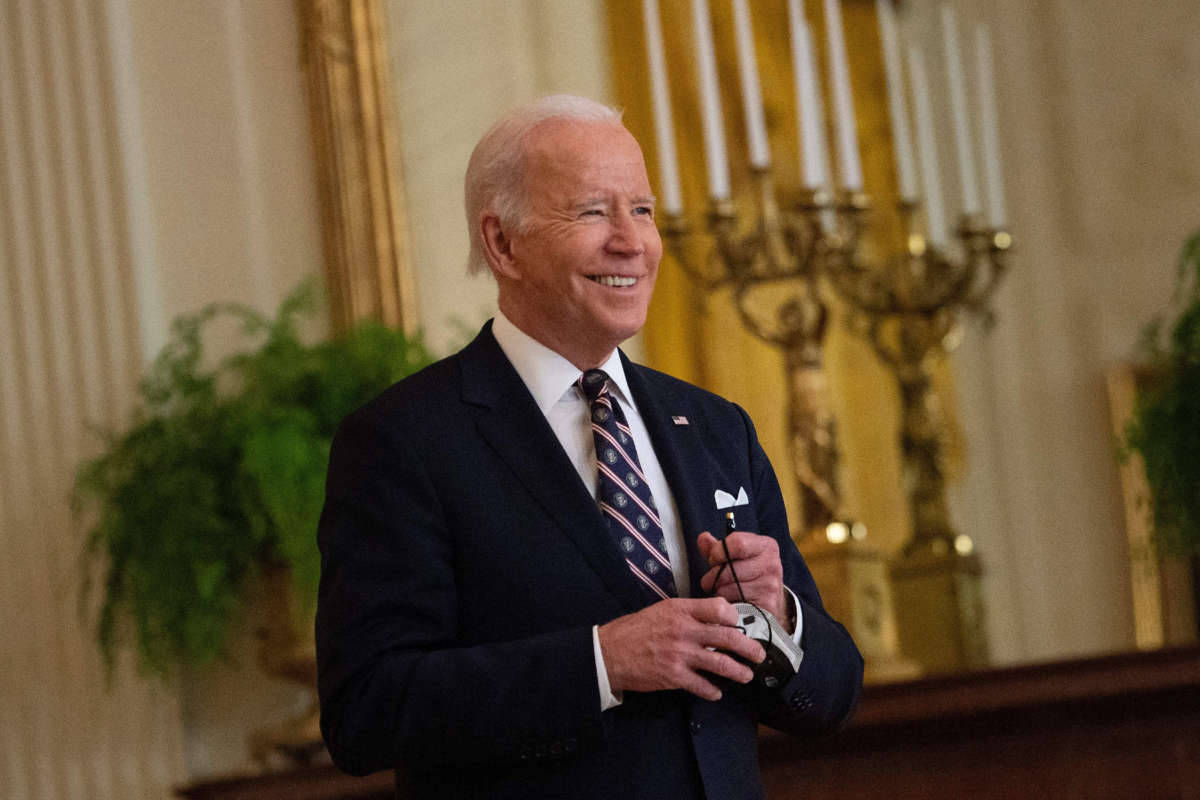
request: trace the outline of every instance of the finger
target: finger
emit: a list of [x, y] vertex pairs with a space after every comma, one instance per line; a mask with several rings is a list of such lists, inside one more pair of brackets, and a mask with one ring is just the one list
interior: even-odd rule
[[694, 619], [700, 622], [718, 626], [735, 626], [738, 622], [738, 616], [736, 612], [725, 598], [714, 597], [709, 598], [685, 600], [680, 602], [680, 607]]
[[742, 576], [742, 571], [739, 566], [738, 573], [738, 582], [723, 575], [718, 577], [709, 591], [713, 594], [721, 594], [726, 591], [743, 592], [747, 598], [754, 596], [773, 596], [783, 589], [782, 576], [774, 573], [769, 573], [750, 579]]
[[719, 583], [723, 573], [729, 573], [729, 568], [718, 565], [713, 567], [701, 577], [701, 589], [707, 593], [713, 593], [715, 584]]
[[741, 560], [749, 559], [761, 554], [767, 554], [773, 551], [778, 554], [778, 543], [771, 537], [747, 531], [734, 531], [725, 538], [724, 545], [721, 549], [722, 555], [727, 547], [730, 558]]
[[738, 559], [733, 563], [732, 568], [728, 567], [722, 570], [719, 565], [704, 576], [712, 575], [718, 586], [724, 584], [735, 583], [734, 571], [736, 570], [736, 579], [744, 585], [764, 580], [782, 580], [782, 568], [768, 558], [762, 557], [758, 557], [750, 559]]
[[721, 699], [722, 693], [719, 688], [696, 672], [689, 672], [685, 678], [678, 683], [680, 688], [703, 699], [715, 702]]
[[759, 643], [747, 636], [739, 628], [713, 626], [706, 633], [706, 645], [727, 656], [734, 655], [752, 663], [760, 663], [765, 657], [765, 651]]
[[702, 670], [703, 672], [739, 683], [748, 683], [754, 678], [754, 672], [748, 664], [733, 657], [729, 654], [718, 650], [705, 650], [695, 665], [696, 669]]
[[727, 557], [725, 540], [718, 539], [706, 531], [698, 538], [697, 543], [701, 553], [711, 567], [723, 563], [732, 558], [742, 557], [735, 553], [736, 546], [730, 548]]

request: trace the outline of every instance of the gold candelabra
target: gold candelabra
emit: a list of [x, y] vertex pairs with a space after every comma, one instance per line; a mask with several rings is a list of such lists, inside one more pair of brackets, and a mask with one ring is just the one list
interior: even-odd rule
[[823, 299], [820, 277], [831, 251], [855, 249], [866, 199], [860, 194], [844, 194], [834, 198], [821, 191], [807, 191], [786, 211], [779, 208], [769, 169], [753, 169], [752, 174], [758, 190], [760, 214], [750, 231], [739, 234], [738, 215], [731, 200], [712, 202], [708, 215], [708, 231], [715, 241], [707, 259], [698, 264], [687, 257], [684, 244], [690, 233], [682, 215], [668, 215], [663, 231], [678, 262], [693, 281], [708, 291], [728, 287], [742, 323], [757, 338], [780, 349], [784, 355], [789, 404], [788, 431], [793, 469], [801, 496], [801, 531], [807, 534], [833, 523], [841, 512], [837, 475], [838, 457], [836, 427], [829, 400], [828, 383], [821, 354], [830, 310]]
[[[877, 679], [913, 676], [915, 668], [899, 651], [933, 671], [981, 665], [987, 661], [979, 561], [969, 537], [955, 532], [948, 513], [943, 455], [943, 423], [931, 386], [932, 357], [952, 349], [964, 311], [992, 319], [989, 302], [1005, 270], [1011, 239], [1006, 231], [987, 228], [967, 216], [957, 231], [961, 252], [929, 246], [916, 224], [920, 209], [916, 203], [900, 203], [907, 243], [904, 251], [872, 266], [863, 258], [860, 243], [868, 221], [869, 202], [862, 193], [806, 192], [786, 210], [779, 207], [769, 169], [753, 170], [760, 214], [746, 233], [739, 232], [737, 209], [728, 199], [711, 204], [706, 225], [714, 243], [705, 260], [692, 262], [683, 246], [690, 233], [681, 215], [669, 215], [663, 228], [670, 248], [686, 274], [707, 291], [727, 287], [742, 323], [753, 335], [783, 351], [788, 391], [788, 429], [792, 462], [801, 498], [802, 528], [807, 558], [832, 610], [847, 620]], [[840, 528], [837, 436], [823, 363], [823, 345], [829, 317], [825, 281], [848, 302], [852, 327], [865, 336], [898, 379], [902, 406], [901, 449], [912, 533], [889, 572], [882, 554], [861, 542], [839, 547], [809, 533]], [[903, 614], [894, 616], [893, 587]]]
[[943, 455], [944, 422], [931, 386], [933, 357], [951, 351], [960, 338], [962, 312], [980, 314], [989, 326], [994, 318], [989, 302], [1004, 273], [1012, 237], [1005, 231], [983, 226], [976, 217], [964, 216], [957, 230], [961, 253], [930, 246], [915, 224], [919, 209], [915, 202], [900, 203], [907, 245], [904, 251], [888, 259], [882, 267], [864, 263], [854, 248], [830, 249], [825, 274], [852, 308], [852, 326], [865, 335], [882, 361], [894, 372], [899, 386], [902, 410], [901, 450], [912, 532], [903, 549], [907, 557], [926, 550], [937, 556], [954, 551], [966, 556], [974, 550], [970, 537], [954, 532], [946, 501]]

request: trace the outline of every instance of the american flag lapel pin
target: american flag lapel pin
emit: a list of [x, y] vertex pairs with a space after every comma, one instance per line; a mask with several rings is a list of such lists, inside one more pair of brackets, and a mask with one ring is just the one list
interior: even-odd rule
[[675, 425], [681, 426], [685, 426], [689, 424], [688, 420], [686, 416], [679, 415], [675, 415], [671, 417], [672, 421]]

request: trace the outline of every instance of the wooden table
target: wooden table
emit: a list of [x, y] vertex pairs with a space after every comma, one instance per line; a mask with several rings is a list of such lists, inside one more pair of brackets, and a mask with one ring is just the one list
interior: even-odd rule
[[[805, 798], [870, 800], [874, 798], [975, 799], [1004, 798], [1200, 798], [1200, 646], [982, 671], [865, 688], [855, 719], [843, 732], [815, 741], [801, 741], [763, 728], [760, 740], [762, 771], [771, 800]], [[392, 797], [391, 774], [382, 772], [359, 780], [343, 775], [331, 767], [315, 767], [268, 775], [205, 781], [179, 790], [178, 795], [195, 800], [381, 800]]]

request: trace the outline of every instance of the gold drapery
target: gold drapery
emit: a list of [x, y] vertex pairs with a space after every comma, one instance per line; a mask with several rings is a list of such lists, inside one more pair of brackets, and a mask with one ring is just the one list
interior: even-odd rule
[[[791, 518], [797, 519], [798, 498], [787, 444], [783, 355], [744, 330], [725, 290], [706, 297], [667, 256], [664, 260], [644, 340], [651, 365], [715, 391], [745, 407], [758, 427], [759, 436], [778, 473]], [[825, 343], [825, 361], [840, 440], [842, 511], [866, 523], [876, 545], [894, 553], [906, 539], [909, 529], [898, 445], [899, 398], [894, 378], [878, 361], [867, 343], [844, 328], [841, 304], [829, 293], [834, 320]], [[874, 204], [870, 237], [874, 254], [893, 253], [902, 247], [884, 73], [874, 3], [864, 0], [845, 0], [843, 12], [865, 184]], [[785, 196], [799, 189], [800, 173], [786, 0], [755, 0], [752, 6], [756, 50], [776, 184]], [[692, 231], [703, 231], [706, 207], [706, 179], [689, 0], [660, 0], [686, 214]], [[608, 0], [609, 32], [615, 97], [625, 111], [625, 123], [644, 146], [653, 182], [658, 180], [641, 0]], [[710, 3], [734, 199], [744, 214], [754, 210], [753, 188], [750, 183], [730, 3]], [[951, 474], [961, 472], [962, 444], [954, 419], [954, 388], [945, 363], [935, 369], [935, 389], [946, 411]], [[821, 67], [825, 70], [824, 25], [821, 0], [805, 0]], [[691, 258], [701, 258], [710, 244], [697, 234], [689, 245]]]

